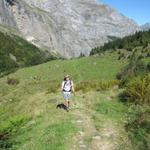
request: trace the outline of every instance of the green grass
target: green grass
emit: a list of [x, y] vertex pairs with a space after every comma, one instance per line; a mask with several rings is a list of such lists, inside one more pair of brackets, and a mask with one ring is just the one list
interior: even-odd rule
[[[94, 82], [102, 80], [106, 82], [110, 80], [114, 80], [117, 73], [127, 62], [125, 61], [118, 61], [117, 59], [118, 55], [115, 53], [110, 54], [106, 53], [105, 56], [91, 57], [86, 57], [78, 59], [68, 60], [56, 60], [52, 61], [36, 66], [20, 69], [14, 73], [10, 74], [8, 78], [17, 79], [20, 83], [16, 85], [7, 85], [7, 76], [0, 79], [0, 122], [7, 122], [7, 118], [14, 117], [18, 115], [32, 118], [16, 129], [18, 129], [18, 131], [10, 137], [8, 142], [12, 143], [12, 149], [17, 150], [42, 150], [40, 149], [46, 150], [51, 147], [51, 150], [55, 150], [59, 149], [63, 150], [67, 150], [69, 146], [73, 143], [73, 137], [75, 136], [78, 129], [72, 122], [73, 114], [62, 111], [56, 109], [56, 105], [61, 102], [63, 102], [61, 93], [59, 93], [59, 88], [64, 75], [70, 74], [75, 84], [75, 86], [80, 83], [85, 81]], [[92, 98], [86, 103], [84, 98], [80, 97], [80, 93], [77, 93], [76, 99], [80, 99], [84, 104], [87, 108], [91, 109], [88, 105], [92, 99]], [[51, 88], [56, 85], [56, 88]], [[87, 96], [90, 92], [86, 94]]]
[[76, 131], [76, 129], [72, 123], [70, 122], [62, 122], [58, 124], [54, 124], [49, 126], [45, 129], [45, 134], [44, 132], [45, 139], [42, 139], [42, 142], [46, 145], [48, 141], [48, 143], [47, 148], [44, 149], [46, 150], [46, 149], [48, 150], [50, 145], [51, 149], [56, 150], [54, 149], [59, 150], [67, 150], [67, 143], [69, 143], [70, 139], [75, 131]]
[[[128, 109], [128, 106], [118, 101], [118, 95], [122, 90], [118, 90], [118, 80], [116, 80], [116, 75], [122, 68], [128, 64], [128, 59], [124, 58], [118, 59], [122, 54], [117, 51], [111, 52], [112, 53], [106, 51], [103, 55], [97, 56], [83, 57], [79, 59], [63, 60], [55, 60], [42, 64], [36, 66], [23, 68], [0, 79], [0, 141], [1, 149], [6, 150], [10, 149], [15, 150], [68, 150], [73, 144], [77, 144], [75, 141], [79, 130], [87, 133], [87, 137], [84, 137], [85, 142], [90, 145], [92, 141], [92, 136], [95, 135], [93, 128], [101, 135], [102, 133], [102, 142], [104, 139], [106, 143], [110, 140], [114, 144], [116, 141], [121, 150], [125, 147], [130, 150], [134, 149], [128, 141], [127, 132], [125, 132], [125, 123], [127, 123], [126, 117]], [[60, 86], [65, 74], [69, 74], [74, 82], [76, 91], [73, 101], [76, 107], [68, 113], [62, 110], [57, 110], [56, 105], [63, 102], [62, 94], [60, 92]], [[9, 51], [19, 54], [18, 50], [22, 45], [24, 49], [27, 43], [16, 37], [17, 43], [17, 48], [12, 51], [11, 47], [6, 51], [9, 55]], [[144, 131], [140, 129], [134, 134], [130, 132], [133, 137], [130, 139], [139, 141], [139, 138], [146, 138]], [[112, 131], [115, 135], [117, 139], [109, 139], [109, 131]], [[8, 85], [8, 80], [11, 79], [19, 82], [17, 84]], [[76, 121], [81, 121], [78, 119], [84, 120], [82, 127], [76, 125]], [[33, 50], [29, 55], [29, 59], [34, 49], [31, 44], [26, 47]], [[147, 63], [149, 62], [149, 58], [147, 57], [143, 59]], [[136, 148], [144, 148], [145, 144], [142, 142], [141, 146]], [[24, 54], [21, 53], [22, 56], [18, 55], [18, 60], [20, 60]], [[85, 122], [86, 117], [92, 122]], [[129, 54], [126, 50], [124, 55]], [[83, 129], [91, 130], [93, 131], [86, 131]], [[140, 136], [135, 138], [134, 135]], [[0, 43], [2, 47], [4, 43]], [[3, 48], [0, 52], [4, 52]], [[30, 60], [34, 62], [34, 58]], [[38, 59], [34, 56], [37, 62]], [[78, 115], [74, 112], [80, 113]], [[5, 36], [3, 37], [7, 38], [9, 37]]]
[[1, 95], [7, 95], [9, 92], [9, 95], [18, 95], [18, 90], [20, 94], [18, 97], [23, 93], [30, 94], [38, 91], [47, 90], [49, 91], [50, 88], [56, 85], [56, 84], [60, 86], [61, 82], [65, 74], [70, 74], [75, 84], [85, 81], [89, 81], [96, 80], [94, 81], [107, 80], [114, 80], [117, 73], [127, 62], [125, 61], [118, 61], [117, 58], [117, 54], [111, 54], [113, 55], [106, 54], [106, 56], [100, 57], [90, 57], [78, 59], [70, 60], [57, 60], [53, 61], [40, 65], [32, 67], [26, 68], [21, 69], [12, 74], [9, 75], [10, 78], [18, 79], [20, 83], [16, 86], [11, 86], [7, 85], [6, 80], [7, 77], [2, 78], [0, 81], [0, 87]]
[[[56, 95], [52, 94], [39, 93], [35, 95], [27, 97], [27, 99], [25, 98], [21, 101], [17, 101], [17, 103], [13, 102], [13, 105], [7, 103], [6, 108], [5, 106], [6, 111], [1, 111], [1, 115], [4, 116], [0, 119], [5, 123], [2, 127], [3, 131], [9, 130], [10, 131], [14, 131], [11, 135], [8, 140], [1, 141], [15, 150], [21, 150], [25, 149], [32, 150], [39, 150], [43, 149], [46, 150], [50, 148], [50, 146], [52, 150], [62, 149], [63, 150], [67, 150], [67, 148], [72, 141], [71, 137], [77, 132], [77, 129], [71, 121], [71, 115], [64, 111], [58, 110], [56, 108], [56, 104], [61, 102], [61, 96], [58, 94], [57, 98]], [[17, 125], [22, 123], [22, 117], [20, 120], [17, 116], [17, 122], [15, 115], [17, 113], [24, 115], [25, 117], [29, 116], [31, 119], [26, 121], [23, 125]], [[10, 118], [15, 118], [13, 122], [15, 122], [16, 122], [14, 127], [14, 123], [12, 125], [12, 121], [9, 123], [6, 118], [8, 116], [13, 116]], [[67, 141], [69, 138], [69, 142]]]
[[[85, 105], [83, 109], [85, 109], [93, 121], [93, 123], [96, 129], [96, 135], [100, 135], [102, 137], [100, 141], [103, 141], [105, 137], [106, 139], [107, 143], [110, 139], [111, 143], [115, 143], [117, 146], [117, 147], [113, 149], [122, 149], [125, 147], [124, 146], [129, 150], [134, 150], [129, 140], [127, 133], [124, 128], [124, 124], [126, 121], [126, 116], [128, 109], [128, 107], [122, 103], [118, 101], [118, 95], [120, 92], [120, 90], [116, 89], [109, 89], [109, 90], [97, 92], [98, 91], [92, 91], [85, 93], [81, 93], [77, 95], [75, 99], [78, 99], [76, 100], [80, 101], [81, 105]], [[86, 142], [90, 145], [92, 141], [92, 138], [87, 136], [86, 138]], [[109, 134], [111, 134], [111, 132], [115, 132], [110, 136], [112, 137], [109, 137]], [[88, 124], [85, 124], [85, 126], [88, 126]]]
[[63, 76], [66, 74], [70, 74], [75, 81], [77, 82], [85, 80], [102, 79], [114, 79], [117, 72], [126, 64], [126, 60], [124, 61], [118, 61], [117, 58], [118, 55], [114, 53], [114, 54], [111, 55], [107, 54], [105, 56], [101, 57], [93, 57], [95, 56], [89, 57], [85, 57], [80, 59], [66, 60], [57, 60], [43, 64], [38, 66], [27, 68], [21, 69], [12, 75], [22, 79], [23, 80], [29, 80], [30, 77], [38, 76], [42, 78], [42, 80], [62, 80]]
[[105, 116], [103, 117], [107, 117], [113, 119], [118, 119], [123, 118], [127, 110], [127, 108], [123, 103], [115, 101], [102, 101], [95, 106], [97, 112], [103, 115]]
[[28, 129], [20, 131], [20, 132], [18, 135], [14, 136], [12, 140], [16, 142], [14, 143], [17, 143], [14, 148], [16, 150], [26, 150], [24, 149], [33, 150], [42, 150], [40, 149], [47, 150], [51, 149], [54, 150], [67, 150], [69, 146], [70, 143], [72, 143], [72, 136], [76, 133], [77, 129], [70, 121], [66, 121], [66, 122], [61, 121], [61, 122], [58, 123], [58, 122], [50, 124], [47, 126], [43, 126], [44, 123], [42, 123], [38, 125], [34, 125], [34, 128]]
[[98, 127], [97, 129], [101, 128], [103, 125], [102, 121], [103, 122], [106, 122], [106, 119], [109, 123], [110, 121], [114, 123], [123, 125], [124, 122], [126, 118], [125, 117], [128, 109], [127, 105], [124, 104], [119, 101], [118, 96], [118, 94], [122, 91], [117, 89], [112, 90], [108, 89], [110, 90], [102, 91], [94, 95], [95, 99], [94, 97], [93, 107], [92, 105], [91, 109], [96, 112], [93, 114], [93, 118], [95, 121], [97, 127]]

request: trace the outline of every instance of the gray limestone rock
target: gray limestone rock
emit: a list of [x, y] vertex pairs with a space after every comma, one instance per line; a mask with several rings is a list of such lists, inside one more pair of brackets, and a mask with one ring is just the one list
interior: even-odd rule
[[141, 26], [141, 30], [146, 31], [150, 30], [150, 23], [146, 23], [142, 25]]
[[0, 0], [0, 24], [13, 28], [17, 29], [22, 35], [26, 39], [41, 48], [50, 51], [55, 51], [68, 58], [73, 57], [77, 57], [81, 54], [89, 55], [91, 48], [102, 45], [107, 42], [113, 37], [123, 37], [132, 34], [141, 28], [132, 20], [126, 17], [114, 9], [105, 4], [99, 3], [95, 0]]

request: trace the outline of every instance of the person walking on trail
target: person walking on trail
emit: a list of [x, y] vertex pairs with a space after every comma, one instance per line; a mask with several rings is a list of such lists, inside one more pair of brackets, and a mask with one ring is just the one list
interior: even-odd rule
[[70, 102], [71, 94], [73, 92], [74, 94], [74, 85], [72, 80], [71, 80], [69, 75], [66, 75], [64, 78], [63, 83], [62, 81], [61, 91], [63, 92], [63, 96], [65, 101], [64, 103], [67, 108], [71, 107], [70, 106]]

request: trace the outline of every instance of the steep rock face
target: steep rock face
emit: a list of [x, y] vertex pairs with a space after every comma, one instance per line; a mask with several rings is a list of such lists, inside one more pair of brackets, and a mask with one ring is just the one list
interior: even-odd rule
[[141, 30], [146, 31], [150, 30], [150, 23], [145, 23], [145, 24], [141, 26]]
[[1, 24], [12, 27], [16, 27], [16, 23], [15, 22], [11, 11], [8, 6], [9, 6], [9, 3], [7, 1], [1, 0], [0, 1], [0, 24]]
[[113, 37], [122, 37], [131, 34], [140, 29], [135, 22], [129, 19], [108, 6], [103, 4], [99, 4], [94, 0], [1, 0], [0, 4], [0, 23], [18, 29], [21, 33], [26, 39], [34, 44], [50, 51], [57, 51], [62, 55], [66, 57], [77, 57], [82, 53], [88, 55], [90, 51], [93, 47], [101, 45], [109, 40]]

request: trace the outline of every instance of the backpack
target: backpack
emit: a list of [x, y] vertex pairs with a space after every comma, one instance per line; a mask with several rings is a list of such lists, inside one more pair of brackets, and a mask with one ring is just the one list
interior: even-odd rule
[[63, 91], [65, 92], [71, 92], [72, 90], [72, 81], [70, 80], [69, 79], [70, 83], [69, 81], [70, 85], [70, 90], [68, 91], [65, 90], [64, 88], [67, 82], [68, 81], [64, 81]]

